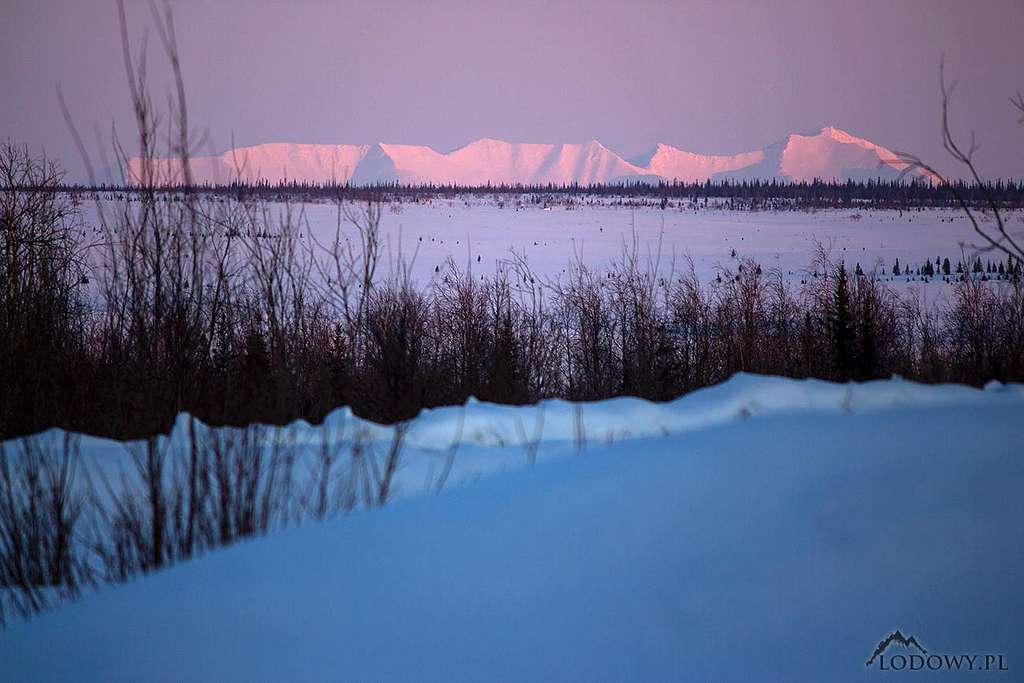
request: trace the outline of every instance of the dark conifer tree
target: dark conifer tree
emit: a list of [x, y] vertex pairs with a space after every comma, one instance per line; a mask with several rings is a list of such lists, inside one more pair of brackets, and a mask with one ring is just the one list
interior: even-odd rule
[[858, 338], [856, 362], [856, 379], [865, 380], [877, 377], [878, 373], [877, 333], [876, 327], [878, 317], [879, 303], [874, 286], [867, 286], [862, 293], [858, 324]]
[[850, 304], [850, 294], [847, 273], [844, 262], [840, 261], [834, 273], [834, 288], [829, 317], [833, 356], [833, 378], [842, 381], [850, 379], [853, 364], [854, 336]]

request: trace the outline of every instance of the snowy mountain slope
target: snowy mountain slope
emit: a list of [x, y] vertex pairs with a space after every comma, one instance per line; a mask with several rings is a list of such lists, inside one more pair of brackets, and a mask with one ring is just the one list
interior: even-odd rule
[[[196, 156], [189, 161], [195, 183], [227, 184], [235, 180], [250, 182], [266, 179], [272, 182], [289, 181], [322, 183], [334, 180], [347, 183], [370, 150], [370, 145], [332, 145], [285, 143], [270, 143], [230, 150], [219, 156]], [[162, 184], [180, 184], [183, 180], [180, 162], [172, 159], [155, 160], [152, 171]], [[142, 176], [142, 166], [137, 156], [129, 161], [127, 175], [131, 182], [138, 183]]]
[[[838, 385], [744, 376], [671, 405], [694, 421], [690, 429], [646, 437], [664, 425], [657, 405], [638, 403], [624, 414], [641, 427], [635, 437], [610, 441], [593, 432], [583, 454], [490, 477], [463, 487], [247, 542], [119, 587], [109, 587], [9, 628], [0, 638], [4, 676], [13, 680], [718, 680], [876, 680], [880, 673], [864, 664], [885, 634], [901, 628], [933, 653], [1008, 653], [1012, 672], [1024, 622], [1019, 576], [1024, 567], [1022, 426], [1017, 418], [1024, 401], [1021, 387], [929, 387], [902, 382]], [[494, 418], [532, 415], [533, 409], [470, 404], [465, 410], [475, 430]], [[583, 404], [589, 430], [622, 411], [622, 403]], [[551, 411], [552, 446], [567, 429], [571, 412]], [[518, 446], [490, 445], [473, 453], [480, 462], [495, 456]], [[435, 411], [426, 418], [437, 427], [447, 412]]]
[[[191, 164], [196, 182], [227, 182], [236, 177], [235, 169], [240, 167], [243, 180], [328, 182], [332, 180], [362, 184], [397, 182], [405, 184], [550, 184], [677, 181], [694, 182], [727, 178], [808, 181], [898, 177], [903, 168], [892, 151], [828, 125], [815, 135], [792, 135], [761, 150], [732, 155], [703, 155], [660, 144], [639, 158], [628, 161], [595, 140], [579, 144], [549, 144], [515, 143], [483, 138], [446, 154], [425, 146], [378, 143], [373, 145], [326, 145], [275, 143], [237, 149], [216, 157], [196, 157]], [[180, 164], [173, 160], [159, 160], [154, 164], [158, 177], [172, 183], [181, 181]], [[142, 166], [135, 158], [129, 164], [132, 179], [139, 180]]]
[[708, 155], [695, 154], [664, 144], [659, 144], [647, 155], [637, 160], [645, 173], [670, 181], [675, 180], [683, 182], [701, 182], [728, 172], [753, 166], [761, 162], [765, 154], [764, 150], [728, 156]]
[[397, 168], [399, 181], [405, 183], [424, 183], [476, 185], [508, 183], [567, 184], [575, 182], [585, 184], [604, 182], [612, 178], [636, 175], [636, 169], [595, 140], [581, 144], [545, 144], [511, 143], [490, 139], [481, 139], [447, 154], [440, 154], [429, 148], [391, 145], [382, 146]]
[[[780, 172], [784, 177], [795, 180], [811, 181], [816, 178], [836, 178], [842, 180], [849, 178], [888, 176], [893, 177], [905, 168], [905, 164], [895, 163], [896, 154], [889, 150], [830, 126], [825, 128], [816, 136], [790, 135], [779, 163]], [[879, 170], [878, 166], [883, 160], [891, 160]]]
[[792, 134], [783, 140], [765, 148], [751, 165], [739, 165], [713, 177], [738, 179], [773, 178], [783, 180], [811, 182], [816, 179], [844, 181], [848, 179], [863, 180], [875, 178], [897, 179], [906, 167], [892, 151], [829, 125], [815, 135]]

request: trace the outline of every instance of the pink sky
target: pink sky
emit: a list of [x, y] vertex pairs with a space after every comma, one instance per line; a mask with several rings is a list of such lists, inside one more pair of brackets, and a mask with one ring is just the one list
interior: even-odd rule
[[[977, 158], [989, 177], [1024, 177], [1024, 134], [1008, 98], [1024, 86], [1024, 4], [1018, 0], [862, 2], [517, 2], [497, 3], [460, 1], [343, 3], [313, 1], [178, 0], [174, 6], [193, 122], [209, 129], [214, 150], [273, 141], [424, 144], [446, 151], [480, 137], [537, 142], [577, 142], [596, 138], [628, 157], [661, 141], [690, 151], [725, 154], [757, 149], [792, 132], [815, 131], [830, 123], [887, 147], [913, 151], [947, 168], [939, 134], [938, 63], [944, 53], [949, 77], [959, 80], [953, 111], [955, 126], [966, 136], [973, 128], [982, 147]], [[47, 150], [80, 178], [82, 168], [56, 106], [55, 87], [60, 82], [79, 126], [92, 138], [94, 128], [108, 138], [112, 122], [125, 134], [131, 126], [113, 0], [5, 0], [0, 23], [0, 135]], [[146, 2], [127, 2], [133, 37], [139, 38], [150, 21]], [[166, 68], [151, 37], [150, 64], [159, 95], [164, 92]]]

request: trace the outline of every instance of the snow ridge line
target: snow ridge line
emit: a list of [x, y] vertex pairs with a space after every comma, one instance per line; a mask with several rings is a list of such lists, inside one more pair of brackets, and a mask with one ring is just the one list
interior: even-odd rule
[[[445, 451], [458, 444], [485, 447], [534, 446], [541, 443], [578, 441], [581, 437], [600, 443], [694, 432], [758, 417], [803, 414], [871, 413], [901, 408], [939, 406], [1024, 405], [1024, 385], [991, 382], [982, 389], [956, 384], [930, 385], [907, 381], [895, 375], [892, 379], [844, 383], [738, 373], [725, 382], [690, 393], [672, 401], [657, 403], [634, 397], [622, 397], [580, 404], [558, 399], [545, 400], [536, 405], [512, 406], [482, 402], [470, 397], [465, 405], [426, 409], [408, 423], [404, 446], [426, 451]], [[331, 412], [320, 426], [299, 419], [284, 427], [292, 444], [321, 446], [326, 428], [328, 439], [349, 440], [358, 432], [364, 443], [388, 443], [394, 438], [394, 426], [383, 425], [354, 416], [347, 406]], [[189, 414], [180, 413], [169, 436], [170, 440], [188, 439]]]

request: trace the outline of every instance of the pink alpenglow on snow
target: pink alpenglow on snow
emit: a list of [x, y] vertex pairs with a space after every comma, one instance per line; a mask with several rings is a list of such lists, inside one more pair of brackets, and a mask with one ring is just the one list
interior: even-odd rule
[[[219, 156], [195, 157], [190, 162], [194, 183], [224, 184], [234, 180], [253, 181], [373, 184], [377, 183], [482, 185], [489, 184], [583, 184], [674, 181], [691, 182], [731, 179], [775, 179], [785, 181], [896, 179], [907, 169], [894, 152], [829, 125], [814, 135], [793, 134], [760, 150], [731, 155], [702, 155], [660, 143], [648, 153], [629, 161], [596, 140], [578, 144], [512, 143], [485, 137], [445, 154], [427, 146], [379, 143], [371, 145], [329, 145], [286, 143], [271, 143], [230, 150]], [[181, 184], [183, 177], [179, 160], [157, 158], [150, 169], [159, 184]], [[143, 168], [139, 158], [132, 158], [127, 168], [127, 181], [141, 183]]]

